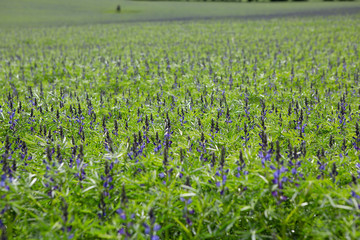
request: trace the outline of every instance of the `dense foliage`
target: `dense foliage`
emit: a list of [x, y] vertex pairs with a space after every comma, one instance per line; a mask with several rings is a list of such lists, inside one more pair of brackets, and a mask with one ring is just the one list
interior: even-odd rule
[[28, 239], [116, 239], [201, 239], [212, 238], [225, 239], [254, 238], [294, 239], [315, 238], [358, 238], [360, 189], [357, 183], [360, 176], [359, 83], [359, 16], [287, 19], [267, 21], [175, 23], [110, 25], [2, 31], [0, 50], [1, 93], [0, 106], [1, 171], [0, 188], [0, 230], [3, 238]]

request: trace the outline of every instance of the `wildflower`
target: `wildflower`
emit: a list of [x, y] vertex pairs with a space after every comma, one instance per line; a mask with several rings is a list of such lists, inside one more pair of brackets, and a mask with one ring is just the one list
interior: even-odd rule
[[192, 199], [191, 198], [185, 199], [184, 197], [180, 197], [180, 200], [185, 203], [185, 205], [183, 211], [183, 217], [185, 218], [187, 225], [191, 226], [192, 224], [192, 222], [190, 218], [189, 214], [193, 214], [195, 212], [192, 210], [188, 209], [188, 205], [189, 205], [192, 203]]
[[332, 172], [331, 170], [330, 176], [332, 177], [334, 183], [335, 181], [335, 179], [338, 174], [336, 164], [334, 161], [332, 168]]
[[227, 108], [226, 117], [226, 118], [225, 122], [228, 123], [232, 123], [232, 121], [230, 115], [229, 108]]
[[246, 165], [244, 160], [243, 158], [243, 154], [241, 150], [240, 149], [239, 157], [239, 161], [236, 163], [238, 164], [236, 177], [238, 177], [238, 179], [241, 175], [242, 172], [245, 175], [249, 174], [248, 173], [248, 171], [243, 171], [243, 169], [244, 169]]
[[273, 178], [274, 177], [272, 182], [277, 185], [278, 189], [272, 192], [272, 195], [277, 198], [279, 202], [287, 199], [287, 198], [283, 193], [282, 188], [283, 190], [283, 184], [288, 181], [288, 178], [284, 176], [280, 176], [288, 170], [283, 166], [283, 164], [280, 160], [281, 157], [280, 152], [280, 145], [278, 140], [276, 143], [276, 154], [275, 158], [277, 165], [277, 167], [275, 167], [271, 165], [270, 168], [273, 170], [275, 170], [273, 174]]
[[149, 223], [149, 225], [145, 223], [143, 225], [145, 229], [145, 234], [150, 235], [150, 239], [153, 240], [158, 240], [160, 239], [159, 236], [155, 235], [157, 234], [155, 233], [161, 229], [161, 225], [155, 223], [156, 219], [154, 215], [154, 210], [152, 207], [149, 212], [150, 225]]
[[324, 163], [326, 164], [322, 163], [319, 159], [317, 162], [318, 166], [319, 165], [318, 169], [320, 170], [320, 175], [317, 176], [317, 179], [323, 178], [326, 165], [328, 164]]
[[249, 134], [248, 130], [247, 125], [248, 124], [244, 123], [244, 136], [241, 137], [241, 139], [243, 139], [245, 143], [244, 142], [244, 146], [246, 146], [248, 141], [249, 141], [250, 137], [249, 139]]

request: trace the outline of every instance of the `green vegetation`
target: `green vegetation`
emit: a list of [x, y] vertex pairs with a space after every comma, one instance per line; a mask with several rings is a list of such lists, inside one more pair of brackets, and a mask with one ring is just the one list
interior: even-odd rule
[[[146, 1], [142, 2], [138, 1], [99, 0], [63, 0], [60, 2], [56, 0], [15, 0], [13, 1], [0, 1], [0, 27], [5, 28], [22, 26], [27, 27], [36, 27], [74, 25], [114, 23], [119, 23], [133, 21], [162, 20], [218, 17], [259, 15], [326, 10], [332, 9], [360, 7], [360, 2], [309, 2], [305, 3], [299, 2], [295, 3], [291, 2], [285, 3], [246, 3], [242, 4], [236, 3], [228, 3], [210, 2], [206, 3], [198, 2], [156, 2]], [[116, 12], [116, 6], [121, 4], [121, 13]]]
[[[17, 28], [4, 27], [0, 36], [0, 229], [1, 239], [282, 239], [359, 239], [360, 194], [360, 140], [359, 31], [360, 15], [269, 19], [253, 21], [236, 20], [113, 24], [91, 24], [87, 21], [92, 14], [94, 23], [113, 21], [96, 12], [110, 11], [104, 3], [98, 8], [86, 4], [79, 16], [72, 15], [76, 9], [69, 6], [69, 18], [60, 14], [67, 11], [63, 4], [58, 6], [59, 16], [50, 19], [51, 8], [48, 16], [39, 14], [32, 22], [26, 23], [27, 16], [11, 24], [12, 16], [7, 15], [4, 25]], [[240, 14], [258, 14], [260, 7], [254, 3], [254, 10], [241, 10]], [[169, 15], [158, 16], [150, 8], [145, 18], [154, 19]], [[110, 16], [118, 16], [131, 10], [121, 3], [121, 14], [109, 13]], [[79, 26], [39, 27], [67, 24], [72, 21]], [[140, 9], [138, 3], [125, 2], [136, 11]], [[298, 4], [305, 9], [320, 3]], [[282, 11], [293, 11], [285, 4], [280, 4]], [[275, 7], [263, 11], [275, 14]], [[27, 10], [34, 13], [39, 6]], [[36, 24], [35, 28], [24, 28], [28, 25]], [[197, 6], [201, 3], [188, 3]]]

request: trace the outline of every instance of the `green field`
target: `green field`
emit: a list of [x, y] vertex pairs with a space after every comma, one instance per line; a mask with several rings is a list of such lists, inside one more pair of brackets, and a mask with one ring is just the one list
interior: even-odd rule
[[[113, 13], [118, 1], [22, 1], [0, 1], [0, 184], [0, 239], [309, 239], [359, 239], [360, 209], [360, 97], [359, 74], [360, 13], [356, 13], [359, 3], [320, 2], [298, 3], [251, 3], [121, 2], [123, 13]], [[209, 17], [221, 17], [213, 21]]]
[[[6, 1], [0, 1], [0, 27], [4, 28], [22, 26], [28, 27], [51, 26], [82, 24], [122, 23], [120, 22], [155, 20], [168, 20], [180, 18], [223, 17], [232, 16], [265, 15], [271, 14], [312, 11], [332, 9], [360, 7], [360, 2], [302, 2], [274, 3], [225, 3], [211, 2], [207, 3], [197, 2], [153, 2], [106, 0], [99, 1], [97, 0], [64, 0], [60, 2], [53, 0], [22, 0]], [[119, 14], [115, 11], [118, 4], [122, 6], [122, 12]]]

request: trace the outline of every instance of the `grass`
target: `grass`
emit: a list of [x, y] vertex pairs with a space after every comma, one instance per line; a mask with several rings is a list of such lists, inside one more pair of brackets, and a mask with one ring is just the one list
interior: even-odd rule
[[[76, 7], [57, 5], [58, 18], [37, 14], [32, 23], [20, 18], [18, 23], [5, 24], [0, 36], [0, 219], [1, 239], [282, 239], [359, 239], [360, 176], [359, 77], [360, 66], [358, 44], [360, 15], [271, 19], [254, 21], [231, 20], [118, 24], [98, 24], [109, 20], [100, 18], [108, 11], [103, 2], [101, 15], [92, 14], [90, 8], [77, 16], [61, 16], [60, 12]], [[249, 5], [258, 8], [240, 14], [253, 14], [269, 4]], [[208, 6], [200, 3], [189, 3], [193, 6]], [[139, 7], [140, 2], [126, 2]], [[307, 8], [321, 3], [308, 3]], [[279, 4], [283, 11], [288, 4]], [[92, 23], [85, 21], [92, 15]]]
[[[360, 7], [359, 2], [320, 2], [256, 3], [227, 3], [211, 2], [207, 3], [197, 2], [148, 2], [108, 0], [101, 1], [91, 0], [79, 0], [75, 1], [65, 0], [60, 2], [53, 0], [18, 0], [14, 1], [0, 1], [0, 28], [19, 27], [31, 27], [52, 26], [93, 24], [112, 23], [118, 23], [130, 21], [136, 21], [159, 20], [179, 18], [217, 17], [259, 15], [308, 11], [314, 11], [322, 9], [337, 9], [341, 7]], [[122, 6], [122, 11], [119, 15], [115, 10], [118, 4]]]

